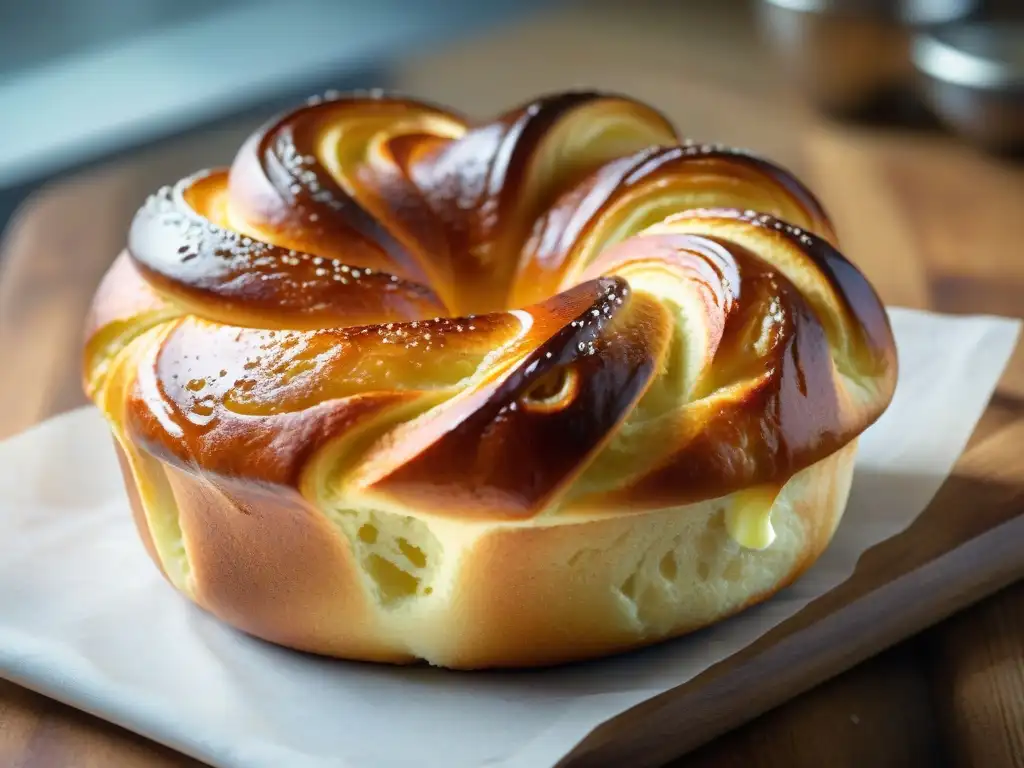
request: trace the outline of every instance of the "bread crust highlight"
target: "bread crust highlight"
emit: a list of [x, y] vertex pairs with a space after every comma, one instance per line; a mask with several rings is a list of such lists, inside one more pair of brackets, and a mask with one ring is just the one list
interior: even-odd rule
[[171, 585], [223, 621], [249, 634], [292, 648], [350, 659], [471, 669], [544, 665], [593, 658], [648, 645], [707, 626], [769, 597], [801, 575], [826, 549], [846, 506], [859, 436], [889, 407], [897, 376], [897, 353], [885, 309], [865, 277], [838, 251], [838, 238], [821, 204], [793, 174], [747, 152], [683, 141], [656, 110], [622, 96], [581, 92], [549, 95], [479, 124], [442, 107], [382, 94], [347, 95], [311, 103], [271, 121], [244, 143], [231, 167], [193, 174], [153, 195], [137, 214], [122, 252], [97, 291], [87, 324], [83, 363], [85, 389], [109, 421], [143, 547]]

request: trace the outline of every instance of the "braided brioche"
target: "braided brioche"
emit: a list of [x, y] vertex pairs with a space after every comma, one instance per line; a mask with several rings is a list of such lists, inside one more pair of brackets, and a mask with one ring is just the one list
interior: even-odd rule
[[545, 664], [604, 655], [689, 632], [764, 599], [798, 576], [826, 547], [846, 506], [858, 436], [888, 407], [896, 383], [896, 353], [886, 314], [868, 282], [838, 251], [828, 216], [805, 186], [785, 170], [744, 152], [680, 141], [671, 125], [650, 107], [613, 94], [565, 93], [542, 98], [480, 125], [434, 105], [372, 93], [319, 98], [267, 124], [243, 145], [230, 168], [203, 172], [152, 195], [131, 224], [128, 242], [96, 293], [86, 330], [84, 386], [110, 423], [141, 539], [172, 586], [234, 627], [278, 644], [346, 658], [467, 668]]

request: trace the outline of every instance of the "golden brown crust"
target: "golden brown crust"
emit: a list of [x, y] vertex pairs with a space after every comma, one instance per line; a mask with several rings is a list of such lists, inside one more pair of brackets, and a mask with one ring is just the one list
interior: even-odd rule
[[[598, 657], [640, 647], [697, 630], [764, 600], [794, 581], [824, 552], [841, 518], [848, 494], [855, 446], [847, 447], [805, 473], [790, 516], [776, 515], [777, 526], [791, 534], [781, 538], [771, 558], [743, 550], [725, 534], [720, 511], [725, 504], [698, 504], [692, 508], [648, 513], [638, 519], [618, 516], [561, 527], [508, 529], [484, 538], [469, 556], [454, 603], [458, 604], [457, 615], [468, 617], [460, 634], [446, 650], [443, 665], [464, 668], [544, 665]], [[674, 571], [662, 565], [669, 552], [675, 552]], [[632, 596], [623, 594], [623, 587], [632, 588]]]
[[[866, 279], [837, 251], [834, 229], [813, 194], [788, 172], [746, 152], [679, 142], [671, 125], [651, 107], [617, 96], [575, 91], [544, 97], [480, 125], [435, 105], [372, 94], [317, 101], [266, 124], [242, 147], [231, 167], [194, 174], [152, 196], [133, 221], [127, 245], [97, 293], [85, 336], [85, 386], [112, 425], [144, 544], [172, 584], [227, 621], [262, 638], [323, 653], [397, 661], [418, 658], [461, 666], [547, 662], [623, 649], [699, 626], [773, 591], [818, 555], [841, 511], [855, 439], [887, 408], [895, 385], [897, 356], [885, 311]], [[769, 518], [791, 519], [793, 542], [734, 552], [731, 568], [764, 567], [768, 576], [725, 591], [701, 609], [663, 597], [651, 609], [637, 592], [634, 620], [623, 620], [621, 558], [629, 559], [643, 534], [685, 550], [693, 518], [717, 505], [734, 508], [715, 541], [762, 542]], [[456, 640], [448, 636], [458, 616], [473, 619]], [[666, 567], [680, 574], [697, 564], [684, 559]]]
[[[438, 563], [423, 580], [434, 587], [405, 592], [403, 583], [389, 588], [359, 554], [360, 533], [341, 535], [324, 514], [298, 495], [268, 494], [250, 486], [219, 487], [201, 476], [164, 466], [174, 493], [190, 568], [186, 591], [193, 600], [223, 620], [255, 636], [304, 651], [365, 660], [407, 663], [419, 660], [456, 669], [547, 665], [602, 656], [648, 645], [704, 627], [767, 598], [796, 579], [823, 552], [842, 516], [852, 475], [855, 442], [796, 476], [772, 514], [779, 537], [764, 553], [743, 549], [728, 537], [722, 518], [728, 499], [636, 515], [621, 515], [548, 526], [484, 526], [470, 536], [439, 526], [434, 529], [443, 549]], [[396, 552], [393, 559], [410, 573], [417, 570]], [[378, 536], [384, 536], [386, 514], [378, 513]], [[389, 601], [387, 589], [401, 593]]]
[[166, 576], [160, 557], [156, 549], [147, 519], [145, 503], [142, 498], [139, 485], [131, 469], [129, 460], [120, 444], [114, 439], [114, 448], [122, 474], [125, 480], [126, 490], [135, 525], [147, 553], [160, 571], [162, 575]]
[[[721, 206], [736, 206], [776, 216], [832, 242], [836, 239], [832, 225], [817, 199], [792, 175], [756, 156], [723, 146], [688, 143], [682, 146], [650, 147], [607, 164], [555, 201], [539, 220], [530, 239], [526, 244], [512, 292], [513, 304], [528, 303], [531, 297], [548, 295], [578, 275], [599, 252], [629, 233], [642, 229], [635, 222], [628, 226], [631, 217], [644, 208], [643, 222], [654, 223], [682, 210]], [[708, 189], [715, 189], [715, 194], [709, 198]]]

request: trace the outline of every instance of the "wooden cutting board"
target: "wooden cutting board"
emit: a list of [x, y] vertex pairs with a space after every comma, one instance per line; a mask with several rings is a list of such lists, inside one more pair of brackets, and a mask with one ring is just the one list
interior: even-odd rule
[[[724, 36], [690, 34], [682, 46], [682, 15], [629, 11], [632, 34], [623, 34], [625, 8], [601, 16], [595, 10], [581, 26], [579, 17], [558, 14], [500, 36], [413, 61], [398, 74], [403, 90], [482, 114], [541, 90], [584, 84], [630, 92], [659, 106], [692, 137], [738, 144], [758, 150], [795, 169], [819, 193], [837, 223], [846, 253], [860, 265], [890, 305], [1024, 316], [1024, 253], [1014, 232], [1024, 211], [1024, 169], [978, 153], [935, 131], [839, 126], [814, 115], [767, 83], [764, 64], [736, 28], [727, 55], [720, 50]], [[566, 761], [566, 765], [661, 765], [1024, 577], [1024, 351], [1018, 349], [966, 452], [930, 507], [907, 532], [867, 552], [848, 581], [766, 635], [761, 641], [684, 686], [646, 703], [594, 731]], [[0, 371], [0, 438], [82, 402], [77, 376], [80, 321], [92, 289], [122, 242], [127, 219], [143, 194], [193, 163], [218, 162], [235, 147], [249, 125], [225, 129], [89, 175], [41, 195], [7, 236], [0, 268], [0, 344], [7, 366]], [[154, 745], [60, 710], [43, 711], [30, 695], [0, 686], [0, 764], [79, 765], [178, 765], [179, 759]], [[1000, 729], [984, 731], [952, 718], [958, 748], [970, 742], [969, 763], [995, 767], [1024, 752], [1024, 697], [1003, 683], [993, 683], [980, 705], [1003, 713]], [[1016, 588], [996, 608], [1008, 616], [1003, 630], [1011, 663], [1024, 664], [1024, 589]], [[788, 765], [784, 740], [759, 731], [759, 765]], [[727, 755], [739, 766], [745, 753], [725, 740], [714, 752], [699, 752], [679, 765], [720, 764]], [[953, 676], [979, 644], [977, 637], [949, 661]], [[828, 732], [821, 738], [852, 755], [852, 739]], [[41, 723], [48, 725], [43, 747], [27, 735]], [[878, 708], [885, 712], [885, 681], [878, 679]], [[725, 28], [711, 16], [696, 28]]]

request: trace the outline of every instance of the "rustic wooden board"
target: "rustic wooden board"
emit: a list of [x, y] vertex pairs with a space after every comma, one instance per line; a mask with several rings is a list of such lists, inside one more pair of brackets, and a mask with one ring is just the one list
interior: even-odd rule
[[[782, 706], [677, 761], [676, 766], [935, 765], [938, 748], [951, 748], [956, 765], [1024, 766], [1024, 584], [1018, 584], [877, 659], [861, 665], [830, 683], [821, 682], [1024, 576], [1024, 347], [1018, 350], [963, 459], [926, 513], [908, 532], [869, 551], [850, 580], [780, 626], [744, 653], [727, 660], [679, 691], [667, 693], [595, 731], [567, 762], [574, 765], [658, 765], [785, 702]], [[863, 268], [889, 303], [948, 311], [1024, 315], [1024, 255], [1013, 231], [1024, 208], [1024, 169], [979, 154], [936, 132], [834, 126], [778, 91], [745, 26], [713, 3], [667, 12], [657, 8], [601, 6], [586, 16], [560, 15], [411, 63], [401, 74], [402, 89], [482, 114], [540, 90], [590, 84], [629, 92], [659, 105], [691, 136], [745, 145], [770, 155], [805, 175], [835, 217], [846, 251]], [[6, 358], [0, 373], [0, 438], [83, 402], [77, 379], [80, 320], [90, 293], [123, 240], [125, 224], [142, 195], [189, 167], [226, 158], [249, 126], [237, 126], [96, 172], [40, 195], [7, 234], [0, 259], [0, 346]], [[139, 737], [0, 681], [0, 764], [51, 766], [153, 766], [194, 764]], [[680, 713], [701, 712], [700, 720], [682, 730]]]

